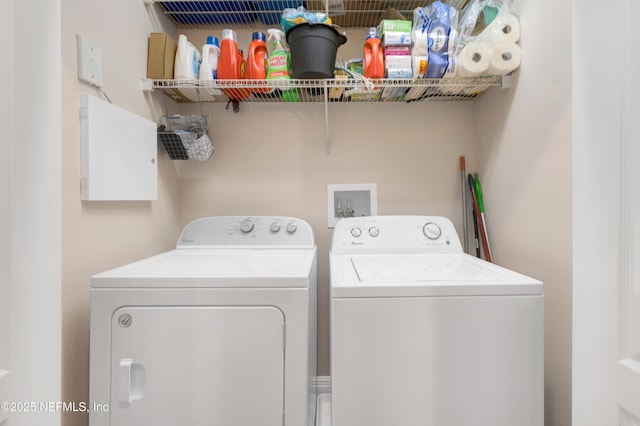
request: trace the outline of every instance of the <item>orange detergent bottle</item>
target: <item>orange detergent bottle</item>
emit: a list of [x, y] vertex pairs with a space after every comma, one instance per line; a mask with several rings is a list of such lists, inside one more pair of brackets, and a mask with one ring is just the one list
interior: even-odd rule
[[384, 66], [383, 50], [381, 45], [381, 41], [376, 32], [376, 28], [370, 28], [369, 33], [365, 41], [364, 48], [364, 77], [375, 79], [384, 78], [385, 73]]
[[[247, 57], [245, 72], [245, 78], [255, 80], [265, 80], [267, 75], [267, 56], [266, 35], [262, 32], [257, 31], [252, 33], [252, 41], [250, 45]], [[269, 88], [260, 87], [262, 88], [251, 88], [250, 91], [254, 93], [267, 93], [272, 90]]]
[[[218, 63], [218, 79], [222, 80], [229, 79], [242, 79], [244, 72], [244, 58], [242, 53], [238, 48], [236, 32], [230, 29], [224, 29], [222, 33], [222, 40], [220, 48], [220, 55]], [[229, 98], [237, 100], [243, 100], [248, 98], [250, 94], [246, 88], [230, 88], [222, 90]]]

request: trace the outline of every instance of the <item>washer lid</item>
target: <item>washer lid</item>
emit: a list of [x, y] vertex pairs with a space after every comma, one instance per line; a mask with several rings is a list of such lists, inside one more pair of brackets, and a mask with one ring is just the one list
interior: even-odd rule
[[405, 254], [401, 255], [368, 255], [348, 256], [332, 255], [331, 260], [331, 273], [332, 297], [401, 297], [424, 296], [473, 296], [496, 295], [540, 295], [544, 292], [542, 283], [534, 279], [466, 254]]
[[147, 287], [152, 288], [163, 287], [183, 288], [196, 287], [231, 288], [279, 288], [306, 287], [315, 265], [316, 247], [308, 249], [193, 249], [188, 250], [177, 249], [110, 270], [93, 276], [91, 281], [94, 288], [134, 288]]

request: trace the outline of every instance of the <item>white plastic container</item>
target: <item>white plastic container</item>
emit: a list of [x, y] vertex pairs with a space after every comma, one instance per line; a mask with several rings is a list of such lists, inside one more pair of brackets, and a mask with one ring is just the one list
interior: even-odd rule
[[179, 80], [193, 80], [198, 79], [200, 67], [202, 61], [202, 57], [200, 53], [191, 42], [189, 42], [186, 36], [181, 34], [179, 36], [174, 69], [174, 79]]
[[207, 43], [202, 46], [202, 60], [199, 71], [199, 80], [210, 80], [217, 79], [218, 60], [220, 52], [219, 43], [217, 38], [213, 36], [208, 36]]

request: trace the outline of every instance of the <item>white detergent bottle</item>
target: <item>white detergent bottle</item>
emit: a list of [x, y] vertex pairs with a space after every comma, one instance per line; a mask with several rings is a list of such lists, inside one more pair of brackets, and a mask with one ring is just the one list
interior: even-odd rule
[[194, 80], [198, 78], [200, 66], [202, 60], [202, 56], [192, 43], [189, 42], [186, 36], [181, 34], [179, 37], [174, 68], [174, 78], [177, 80]]
[[208, 36], [206, 44], [203, 45], [202, 52], [202, 60], [199, 72], [199, 80], [210, 80], [217, 79], [217, 74], [218, 60], [220, 51], [218, 39], [214, 36]]

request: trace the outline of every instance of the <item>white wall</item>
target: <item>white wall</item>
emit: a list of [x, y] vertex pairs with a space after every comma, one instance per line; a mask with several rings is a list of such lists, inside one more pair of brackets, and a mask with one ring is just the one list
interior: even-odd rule
[[[63, 380], [62, 399], [68, 402], [88, 402], [89, 368], [89, 300], [91, 275], [174, 247], [180, 230], [179, 223], [180, 204], [177, 178], [173, 165], [162, 152], [158, 157], [158, 200], [151, 202], [140, 201], [124, 202], [82, 202], [80, 198], [80, 138], [79, 105], [81, 92], [100, 96], [94, 88], [78, 81], [77, 70], [76, 33], [86, 36], [102, 49], [104, 90], [115, 105], [155, 121], [154, 111], [162, 107], [159, 94], [147, 97], [141, 89], [141, 77], [146, 75], [147, 44], [148, 34], [154, 30], [153, 22], [161, 28], [167, 22], [163, 17], [149, 12], [143, 1], [119, 0], [64, 0], [62, 4], [62, 26], [61, 43], [62, 65], [62, 186], [62, 277], [63, 283], [62, 306]], [[87, 413], [64, 412], [63, 423], [67, 426], [88, 424]]]
[[[60, 318], [61, 306], [61, 127], [60, 104], [61, 95], [60, 20], [60, 0], [22, 0], [13, 2], [4, 13], [13, 13], [13, 33], [9, 42], [13, 41], [13, 54], [3, 55], [3, 60], [12, 65], [9, 87], [4, 86], [2, 95], [13, 101], [8, 139], [10, 157], [9, 196], [10, 201], [8, 234], [1, 237], [9, 239], [10, 261], [8, 274], [9, 280], [9, 365], [11, 384], [10, 400], [27, 402], [60, 401], [61, 322]], [[12, 413], [9, 421], [12, 426], [60, 425], [60, 412], [39, 411]]]
[[485, 207], [495, 261], [504, 266], [538, 278], [545, 283], [545, 424], [563, 426], [571, 424], [571, 295], [572, 287], [571, 120], [571, 3], [548, 0], [516, 0], [522, 29], [523, 64], [515, 76], [514, 87], [508, 91], [489, 91], [477, 104], [476, 126], [479, 140], [479, 171], [485, 195]]

